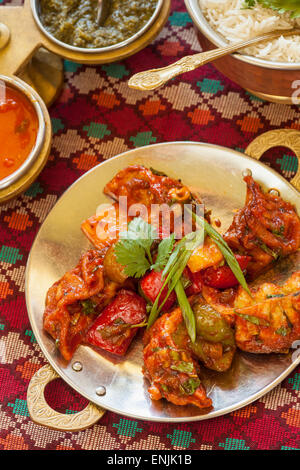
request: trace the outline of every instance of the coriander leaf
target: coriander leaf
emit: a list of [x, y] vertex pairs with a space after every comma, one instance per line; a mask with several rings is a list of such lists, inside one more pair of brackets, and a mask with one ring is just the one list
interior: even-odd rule
[[276, 260], [278, 259], [279, 255], [280, 254], [278, 254], [272, 250], [264, 243], [259, 243], [260, 248], [275, 259]]
[[120, 233], [120, 239], [135, 240], [140, 247], [142, 247], [146, 252], [150, 262], [152, 265], [152, 258], [150, 250], [154, 240], [156, 240], [158, 237], [157, 231], [149, 224], [140, 217], [135, 217], [128, 225], [128, 231]]
[[169, 257], [172, 252], [175, 241], [175, 234], [172, 234], [169, 238], [163, 239], [160, 244], [159, 244], [157, 257], [155, 263], [150, 268], [156, 271], [162, 271], [167, 263]]
[[117, 262], [124, 266], [125, 266], [124, 272], [127, 276], [139, 278], [143, 276], [150, 267], [150, 264], [146, 256], [145, 250], [143, 246], [141, 246], [137, 240], [125, 239], [120, 239], [115, 246], [115, 254]]
[[253, 8], [257, 4], [259, 4], [266, 8], [270, 8], [276, 11], [280, 14], [286, 13], [286, 12], [290, 13], [292, 18], [296, 18], [300, 16], [300, 9], [299, 0], [245, 0], [245, 6], [249, 8]]
[[89, 315], [97, 313], [95, 311], [96, 303], [92, 302], [91, 298], [86, 300], [83, 300], [80, 302], [82, 307], [82, 311], [84, 313], [82, 314]]
[[281, 327], [275, 331], [275, 333], [282, 336], [286, 336], [290, 333], [290, 329], [283, 326]]
[[193, 395], [201, 383], [199, 378], [190, 378], [183, 383], [182, 386], [186, 394], [191, 395]]
[[135, 240], [139, 242], [139, 244], [145, 248], [152, 245], [153, 241], [157, 239], [158, 237], [157, 231], [149, 224], [140, 217], [135, 217], [128, 225], [128, 230], [120, 233], [120, 238], [123, 239]]
[[194, 366], [192, 362], [184, 362], [182, 361], [177, 364], [173, 365], [171, 365], [171, 369], [179, 372], [188, 373], [192, 373], [194, 370]]
[[160, 383], [159, 385], [164, 392], [168, 393], [169, 389], [168, 388], [164, 383]]
[[151, 171], [154, 175], [166, 177], [168, 176], [163, 172], [155, 169], [151, 167], [150, 168]]
[[245, 314], [241, 314], [234, 310], [234, 313], [241, 318], [249, 322], [258, 326], [269, 326], [269, 324], [267, 321], [257, 317], [251, 315]]

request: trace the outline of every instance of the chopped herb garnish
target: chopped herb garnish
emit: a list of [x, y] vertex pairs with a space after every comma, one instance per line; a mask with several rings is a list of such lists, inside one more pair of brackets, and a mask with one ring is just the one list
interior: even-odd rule
[[151, 167], [150, 168], [151, 171], [154, 175], [166, 177], [168, 176], [163, 172], [155, 169]]
[[122, 318], [116, 318], [113, 323], [115, 324], [113, 325], [122, 325], [126, 323]]
[[175, 241], [175, 234], [172, 234], [170, 237], [162, 240], [158, 247], [158, 251], [157, 256], [155, 263], [150, 268], [158, 272], [163, 270], [172, 252]]
[[160, 386], [163, 391], [167, 393], [168, 393], [168, 388], [164, 383], [160, 383]]
[[130, 277], [140, 278], [149, 270], [152, 264], [151, 246], [158, 237], [156, 230], [149, 224], [139, 217], [137, 217], [129, 223], [127, 232], [121, 232], [119, 240], [115, 247], [115, 253], [117, 261], [122, 265], [125, 266], [124, 273]]
[[245, 8], [253, 8], [257, 4], [259, 4], [266, 8], [270, 8], [276, 11], [281, 14], [288, 12], [292, 18], [300, 17], [300, 6], [298, 0], [244, 0], [245, 4]]
[[273, 230], [272, 231], [273, 234], [281, 238], [283, 238], [283, 236], [285, 231], [285, 227], [283, 224], [279, 229]]
[[171, 365], [171, 369], [179, 372], [188, 373], [192, 373], [194, 370], [194, 366], [192, 362], [179, 362], [179, 363], [175, 365]]
[[275, 259], [276, 261], [279, 257], [279, 254], [270, 249], [265, 243], [259, 243], [260, 248]]
[[95, 307], [98, 305], [91, 300], [92, 299], [86, 299], [88, 300], [83, 300], [80, 302], [82, 307], [82, 313], [86, 315], [92, 315], [96, 313], [95, 311]]
[[274, 294], [272, 295], [267, 295], [267, 299], [278, 298], [282, 298], [286, 296], [283, 294]]
[[269, 326], [269, 322], [263, 319], [255, 317], [255, 316], [245, 314], [241, 314], [234, 310], [235, 314], [241, 318], [253, 324], [260, 326]]
[[279, 327], [281, 328], [277, 329], [275, 333], [282, 336], [286, 336], [290, 333], [290, 329], [282, 326], [283, 327]]
[[115, 254], [117, 262], [124, 266], [124, 272], [127, 276], [132, 277], [139, 278], [143, 276], [150, 268], [150, 264], [149, 260], [146, 256], [145, 250], [137, 241], [133, 240], [120, 240], [115, 247]]
[[190, 378], [183, 383], [182, 386], [186, 394], [191, 395], [193, 395], [199, 386], [200, 386], [201, 382], [199, 378]]

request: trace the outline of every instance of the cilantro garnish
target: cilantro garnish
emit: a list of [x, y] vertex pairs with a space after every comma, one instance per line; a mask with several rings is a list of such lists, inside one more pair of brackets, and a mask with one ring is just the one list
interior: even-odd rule
[[155, 263], [150, 268], [158, 272], [163, 270], [166, 265], [169, 258], [172, 252], [175, 241], [175, 236], [173, 233], [169, 238], [163, 239], [160, 244], [159, 244], [157, 257]]
[[98, 305], [91, 300], [92, 299], [88, 299], [86, 300], [82, 300], [81, 302], [82, 310], [83, 314], [88, 315], [95, 314], [95, 307]]
[[124, 271], [127, 276], [138, 278], [142, 277], [151, 266], [152, 262], [151, 247], [153, 243], [158, 237], [156, 230], [151, 225], [144, 221], [141, 217], [137, 217], [129, 223], [127, 232], [120, 233], [120, 238], [115, 247], [115, 253], [117, 261], [125, 267]]
[[200, 386], [201, 382], [199, 378], [191, 378], [187, 380], [182, 384], [182, 386], [183, 388], [185, 393], [189, 395], [193, 395], [199, 386]]
[[277, 329], [275, 333], [282, 336], [286, 336], [290, 333], [290, 329], [283, 326], [278, 329]]
[[115, 253], [118, 264], [119, 263], [125, 267], [124, 272], [127, 276], [132, 277], [139, 278], [143, 276], [150, 267], [150, 263], [146, 255], [145, 249], [135, 240], [120, 240], [115, 247]]
[[163, 172], [155, 169], [151, 167], [150, 168], [151, 171], [154, 175], [166, 177], [168, 176]]
[[[145, 251], [144, 256], [148, 258], [149, 263], [152, 264], [152, 256], [150, 250], [154, 240], [158, 239], [158, 235], [155, 229], [151, 225], [144, 221], [141, 217], [137, 217], [130, 222], [128, 226], [128, 230], [120, 233], [120, 239], [116, 246], [118, 248], [123, 245], [127, 250], [132, 250], [139, 249], [139, 253], [141, 254], [141, 249]], [[129, 261], [133, 252], [131, 251], [128, 257], [128, 261]], [[125, 263], [119, 261], [122, 265], [127, 265], [125, 258]], [[117, 260], [118, 260], [118, 256], [116, 251]], [[126, 244], [126, 241], [131, 243]]]
[[258, 326], [269, 326], [269, 323], [265, 320], [251, 315], [245, 314], [241, 314], [234, 310], [234, 313], [241, 318], [249, 322]]
[[290, 13], [292, 18], [300, 17], [300, 9], [299, 0], [245, 0], [245, 7], [252, 8], [257, 4], [259, 4], [266, 8], [270, 8], [280, 13], [286, 13], [286, 12]]
[[175, 365], [171, 365], [171, 369], [179, 372], [188, 373], [192, 373], [194, 370], [194, 366], [192, 362], [182, 362], [184, 361], [180, 362]]
[[285, 227], [286, 226], [282, 225], [277, 229], [272, 230], [272, 233], [277, 236], [281, 238], [283, 238], [284, 237]]
[[276, 261], [279, 258], [279, 254], [278, 254], [272, 250], [264, 243], [259, 243], [260, 248], [275, 259]]

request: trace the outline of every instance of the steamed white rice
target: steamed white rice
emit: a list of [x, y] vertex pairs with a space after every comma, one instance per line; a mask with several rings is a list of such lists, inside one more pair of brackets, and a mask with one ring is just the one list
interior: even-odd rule
[[[251, 9], [245, 9], [245, 4], [244, 0], [199, 0], [200, 6], [206, 18], [215, 31], [219, 33], [230, 42], [233, 43], [249, 39], [276, 29], [290, 29], [296, 27], [300, 27], [300, 18], [292, 19], [288, 13], [280, 14], [271, 9], [258, 5]], [[243, 50], [244, 53], [263, 59], [271, 60], [279, 62], [300, 62], [300, 34], [299, 36], [283, 37], [256, 45]]]

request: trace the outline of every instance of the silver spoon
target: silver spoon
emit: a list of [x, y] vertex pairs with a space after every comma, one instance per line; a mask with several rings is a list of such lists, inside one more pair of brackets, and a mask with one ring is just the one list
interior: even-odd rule
[[111, 8], [111, 0], [98, 0], [97, 14], [96, 21], [98, 25], [103, 25], [106, 20], [110, 12]]

